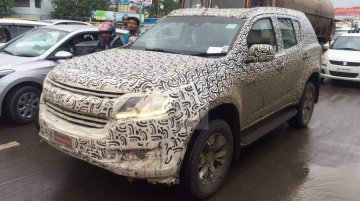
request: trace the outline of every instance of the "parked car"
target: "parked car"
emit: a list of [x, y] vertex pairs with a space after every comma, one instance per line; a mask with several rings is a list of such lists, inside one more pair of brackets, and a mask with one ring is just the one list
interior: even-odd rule
[[360, 33], [346, 33], [339, 36], [332, 45], [330, 49], [325, 53], [322, 58], [321, 73], [321, 77], [324, 78], [344, 80], [355, 81], [360, 81]]
[[36, 21], [25, 20], [9, 19], [0, 19], [0, 47], [12, 39], [34, 28], [35, 28], [43, 26], [48, 25], [47, 23]]
[[33, 121], [38, 110], [39, 100], [43, 81], [48, 71], [64, 59], [67, 59], [73, 56], [79, 56], [91, 53], [95, 51], [98, 40], [98, 34], [99, 32], [97, 27], [80, 25], [57, 25], [55, 26], [45, 26], [28, 32], [3, 46], [0, 50], [0, 116], [5, 115], [17, 123], [21, 124]]
[[65, 153], [129, 178], [145, 179], [152, 183], [183, 184], [196, 198], [206, 198], [215, 193], [224, 183], [232, 158], [238, 158], [242, 148], [247, 146], [273, 129], [286, 122], [295, 127], [302, 128], [308, 125], [319, 94], [321, 48], [309, 20], [302, 12], [281, 8], [221, 9], [185, 9], [173, 11], [141, 36], [126, 49], [114, 49], [85, 56], [60, 64], [49, 73], [44, 82], [42, 97], [40, 101], [40, 137], [46, 142]]
[[50, 19], [52, 20], [43, 20], [41, 21], [50, 25], [84, 25], [93, 26], [89, 23], [80, 21], [68, 20], [54, 19]]

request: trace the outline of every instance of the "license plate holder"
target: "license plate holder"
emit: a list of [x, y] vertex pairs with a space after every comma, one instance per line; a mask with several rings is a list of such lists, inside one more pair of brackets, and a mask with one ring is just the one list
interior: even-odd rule
[[63, 134], [55, 131], [53, 134], [53, 140], [58, 143], [68, 148], [73, 149], [73, 138]]

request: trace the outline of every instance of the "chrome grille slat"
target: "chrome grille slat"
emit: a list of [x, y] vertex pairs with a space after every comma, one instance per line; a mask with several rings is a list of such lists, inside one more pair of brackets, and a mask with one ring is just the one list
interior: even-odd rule
[[52, 108], [48, 106], [47, 109], [50, 113], [63, 119], [69, 121], [73, 123], [79, 124], [85, 126], [96, 128], [103, 128], [105, 125], [105, 123], [99, 122], [94, 123], [90, 121], [84, 121], [75, 117], [75, 118], [69, 115], [64, 114], [59, 112]]
[[334, 65], [344, 66], [359, 67], [360, 67], [360, 63], [356, 62], [349, 62], [341, 61], [329, 60], [330, 63]]
[[112, 99], [120, 97], [124, 93], [120, 93], [104, 92], [98, 91], [86, 89], [83, 89], [66, 85], [63, 84], [49, 79], [47, 81], [53, 85], [54, 85], [60, 88], [65, 89], [72, 92], [76, 92], [80, 94], [90, 95], [95, 96], [101, 98], [107, 98]]

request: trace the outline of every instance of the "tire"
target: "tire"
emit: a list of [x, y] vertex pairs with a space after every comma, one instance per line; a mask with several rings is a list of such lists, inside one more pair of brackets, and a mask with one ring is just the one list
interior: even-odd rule
[[323, 78], [320, 78], [320, 83], [323, 84], [325, 83], [325, 78], [321, 77]]
[[[180, 182], [195, 198], [202, 199], [208, 198], [220, 189], [224, 182], [229, 170], [232, 158], [233, 150], [233, 140], [231, 128], [229, 126], [224, 120], [214, 120], [209, 124], [207, 129], [203, 129], [198, 135], [194, 136], [193, 140], [188, 149], [183, 164], [180, 177]], [[203, 181], [200, 177], [201, 173], [203, 176]], [[214, 176], [213, 172], [218, 173]], [[218, 144], [218, 147], [214, 146], [215, 144]], [[200, 171], [201, 165], [203, 167]]]
[[302, 128], [307, 127], [307, 126], [310, 121], [313, 111], [315, 103], [316, 94], [316, 90], [314, 85], [312, 82], [308, 82], [306, 85], [303, 93], [299, 103], [297, 107], [298, 112], [296, 116], [295, 116], [291, 119], [289, 121], [290, 126], [297, 128]]
[[21, 86], [23, 87], [18, 87], [11, 90], [7, 96], [4, 106], [4, 110], [6, 117], [12, 121], [17, 124], [24, 124], [28, 123], [33, 122], [37, 115], [39, 108], [39, 106], [41, 91], [39, 88], [32, 86]]

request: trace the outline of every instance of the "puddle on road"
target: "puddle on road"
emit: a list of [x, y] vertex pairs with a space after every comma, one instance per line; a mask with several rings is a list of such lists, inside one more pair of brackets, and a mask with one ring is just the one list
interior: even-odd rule
[[312, 165], [310, 165], [310, 171], [305, 182], [300, 188], [298, 193], [295, 193], [294, 197], [290, 198], [290, 200], [298, 201], [298, 200], [321, 201], [360, 201], [360, 164], [352, 164], [354, 165], [349, 165], [337, 167], [327, 167]]

